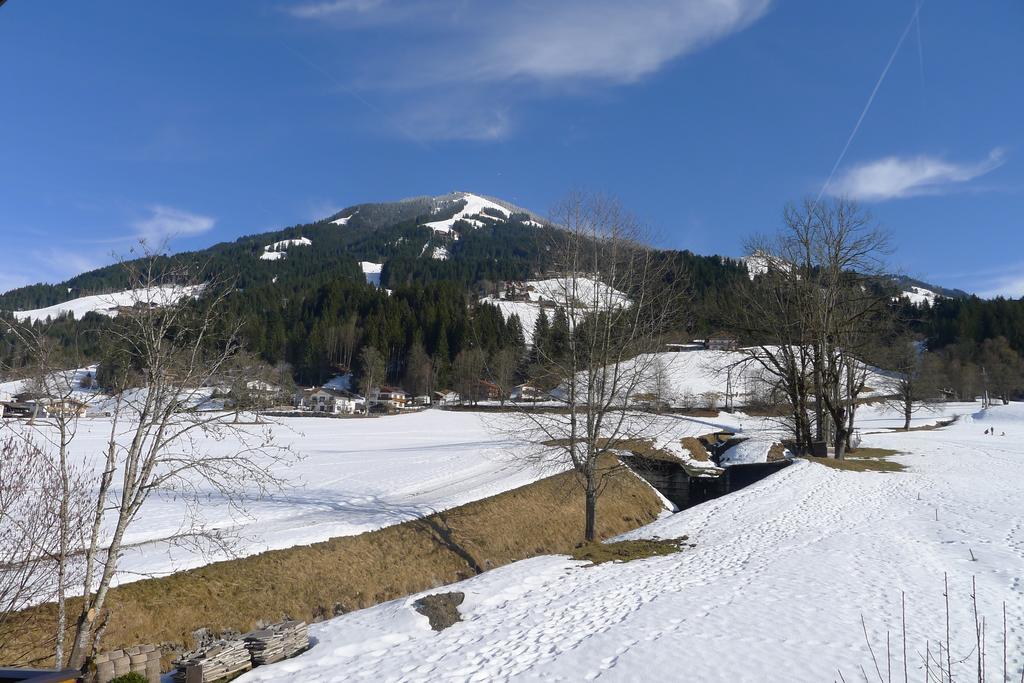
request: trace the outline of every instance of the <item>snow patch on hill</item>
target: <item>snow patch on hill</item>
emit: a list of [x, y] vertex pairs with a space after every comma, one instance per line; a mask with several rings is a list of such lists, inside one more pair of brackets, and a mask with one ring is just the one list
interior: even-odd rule
[[278, 241], [264, 247], [264, 252], [260, 255], [260, 259], [264, 260], [273, 261], [285, 258], [287, 249], [293, 246], [312, 246], [312, 241], [304, 237], [300, 238]]
[[451, 218], [445, 220], [426, 223], [425, 226], [436, 232], [447, 234], [451, 232], [455, 223], [461, 220], [469, 223], [476, 227], [484, 226], [484, 222], [473, 217], [482, 215], [485, 209], [491, 212], [498, 212], [507, 219], [511, 215], [511, 211], [496, 203], [474, 194], [468, 193], [462, 193], [461, 199], [466, 202], [465, 206]]
[[348, 216], [339, 218], [333, 221], [329, 221], [334, 225], [343, 226], [347, 225], [351, 218], [356, 215], [359, 211], [357, 210]]
[[528, 344], [532, 343], [536, 323], [542, 308], [546, 308], [546, 313], [550, 322], [557, 306], [574, 299], [578, 302], [581, 308], [602, 310], [617, 306], [629, 305], [630, 301], [626, 295], [596, 279], [582, 277], [574, 280], [562, 278], [552, 278], [525, 282], [512, 301], [508, 299], [509, 292], [502, 292], [495, 296], [481, 298], [480, 302], [494, 305], [499, 308], [506, 320], [513, 315], [517, 315], [522, 326], [525, 340]]
[[15, 319], [24, 322], [46, 321], [69, 313], [74, 319], [80, 319], [89, 313], [96, 313], [115, 318], [121, 308], [139, 305], [149, 305], [164, 306], [173, 305], [186, 296], [197, 296], [203, 285], [188, 286], [167, 285], [153, 288], [136, 289], [82, 297], [41, 309], [13, 312]]
[[367, 282], [375, 287], [380, 287], [380, 281], [383, 265], [382, 263], [376, 263], [365, 261], [361, 261], [360, 265], [363, 273], [366, 278]]
[[908, 299], [913, 305], [925, 305], [932, 306], [941, 295], [928, 289], [916, 286], [910, 286], [909, 290], [902, 291], [901, 297]]

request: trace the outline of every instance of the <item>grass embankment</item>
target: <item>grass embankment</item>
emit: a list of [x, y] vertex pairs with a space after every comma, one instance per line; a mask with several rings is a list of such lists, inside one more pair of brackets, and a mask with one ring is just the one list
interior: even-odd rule
[[[103, 650], [145, 643], [174, 643], [191, 647], [191, 633], [199, 628], [249, 630], [260, 620], [275, 621], [285, 616], [309, 621], [365, 607], [475, 575], [483, 570], [541, 554], [572, 553], [582, 536], [584, 507], [581, 492], [570, 474], [560, 474], [520, 488], [424, 518], [370, 532], [219, 563], [157, 579], [144, 580], [117, 587], [109, 593], [110, 622], [103, 637]], [[650, 487], [621, 467], [598, 502], [598, 533], [602, 539], [623, 533], [655, 520], [662, 508], [659, 500]], [[0, 645], [0, 661], [14, 665], [29, 638], [50, 632], [54, 609], [50, 605], [37, 609], [32, 629], [23, 629], [24, 638]], [[603, 463], [607, 468], [618, 465], [610, 458]]]
[[895, 472], [904, 471], [905, 467], [901, 464], [889, 461], [888, 457], [900, 454], [898, 450], [879, 448], [859, 448], [848, 453], [844, 459], [826, 458], [806, 456], [805, 459], [839, 470], [861, 472], [867, 471], [878, 472]]
[[[590, 543], [581, 545], [575, 549], [571, 556], [574, 560], [589, 561], [593, 565], [609, 562], [624, 562], [677, 553], [687, 545], [688, 536], [672, 539], [641, 539], [621, 541], [610, 543]], [[688, 544], [692, 547], [696, 544]]]

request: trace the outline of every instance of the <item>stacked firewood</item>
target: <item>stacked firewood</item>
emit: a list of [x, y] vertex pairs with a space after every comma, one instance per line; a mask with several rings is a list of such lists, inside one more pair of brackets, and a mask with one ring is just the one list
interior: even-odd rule
[[252, 668], [252, 664], [249, 652], [243, 640], [218, 640], [206, 646], [184, 655], [175, 663], [176, 669], [171, 679], [176, 683], [209, 683], [237, 675]]
[[286, 621], [247, 633], [243, 638], [250, 653], [253, 666], [257, 666], [273, 663], [292, 656], [308, 648], [309, 644], [308, 627], [305, 622], [295, 621]]

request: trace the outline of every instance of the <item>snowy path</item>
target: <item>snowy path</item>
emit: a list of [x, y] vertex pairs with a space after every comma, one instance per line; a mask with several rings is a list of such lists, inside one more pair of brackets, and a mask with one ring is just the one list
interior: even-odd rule
[[[898, 648], [900, 591], [906, 591], [911, 679], [924, 679], [916, 653], [944, 632], [942, 573], [950, 574], [954, 653], [966, 657], [974, 645], [969, 582], [976, 576], [979, 610], [988, 620], [989, 672], [1001, 671], [1001, 602], [1007, 605], [1012, 680], [1018, 680], [1024, 661], [1024, 532], [1020, 492], [1024, 483], [1024, 405], [1019, 404], [964, 419], [945, 430], [871, 435], [867, 445], [901, 449], [908, 473], [846, 473], [803, 461], [752, 487], [659, 521], [632, 535], [689, 536], [698, 546], [674, 556], [587, 568], [561, 557], [540, 557], [495, 570], [453, 587], [466, 593], [462, 622], [436, 635], [410, 607], [415, 595], [316, 625], [317, 646], [299, 658], [251, 673], [242, 680], [434, 680], [556, 680], [833, 681], [841, 668], [847, 680], [862, 680], [859, 669], [874, 670], [859, 622], [863, 614], [885, 675], [885, 630], [892, 630], [894, 658]], [[960, 667], [960, 678], [972, 677], [970, 661]], [[1007, 437], [982, 434], [990, 425]]]

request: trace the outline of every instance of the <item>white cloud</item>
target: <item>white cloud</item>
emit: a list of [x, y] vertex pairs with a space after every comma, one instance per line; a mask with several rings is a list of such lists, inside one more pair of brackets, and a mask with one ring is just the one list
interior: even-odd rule
[[907, 158], [893, 156], [861, 164], [850, 168], [828, 186], [827, 191], [833, 195], [868, 200], [887, 200], [929, 194], [941, 194], [990, 172], [1004, 163], [1004, 153], [997, 147], [983, 160], [977, 162], [957, 163], [926, 155]]
[[[532, 99], [584, 91], [587, 87], [633, 83], [658, 71], [670, 62], [704, 48], [754, 23], [768, 10], [771, 0], [535, 0], [496, 2], [492, 0], [328, 0], [295, 6], [287, 10], [294, 17], [321, 22], [330, 29], [347, 32], [385, 25], [401, 33], [402, 50], [394, 50], [395, 41], [383, 40], [361, 52], [362, 58], [349, 66], [358, 72], [359, 99], [369, 108], [366, 91], [397, 93], [409, 99], [398, 108], [405, 113], [390, 117], [411, 138], [491, 140], [506, 137], [514, 127], [515, 112]], [[475, 103], [484, 105], [482, 111], [467, 112]]]
[[185, 237], [201, 234], [208, 231], [214, 226], [215, 222], [213, 218], [162, 205], [149, 206], [150, 216], [144, 219], [136, 221], [132, 225], [138, 237], [146, 240], [151, 243], [157, 243], [176, 237]]
[[1024, 297], [1024, 270], [1018, 269], [1014, 272], [1010, 272], [1000, 276], [991, 279], [982, 286], [982, 290], [977, 292], [978, 296], [985, 298], [989, 298], [1000, 296], [1011, 298], [1017, 298]]
[[451, 107], [444, 101], [423, 102], [395, 117], [395, 124], [419, 137], [435, 140], [459, 140], [486, 141], [504, 138], [511, 131], [512, 123], [507, 108], [488, 108], [484, 105], [475, 106]]
[[306, 3], [288, 9], [287, 11], [295, 17], [307, 19], [319, 19], [354, 13], [367, 13], [379, 8], [385, 4], [385, 0], [333, 0], [329, 1]]
[[486, 82], [525, 79], [547, 82], [581, 78], [621, 83], [631, 82], [654, 73], [670, 61], [703, 48], [720, 39], [746, 27], [762, 16], [768, 6], [768, 0], [665, 0], [641, 2], [623, 2], [619, 0], [564, 0], [560, 2], [528, 3], [527, 9], [511, 8], [474, 27], [469, 37], [476, 36], [474, 50], [464, 62], [453, 64], [449, 61], [439, 74], [450, 79], [470, 78]]

